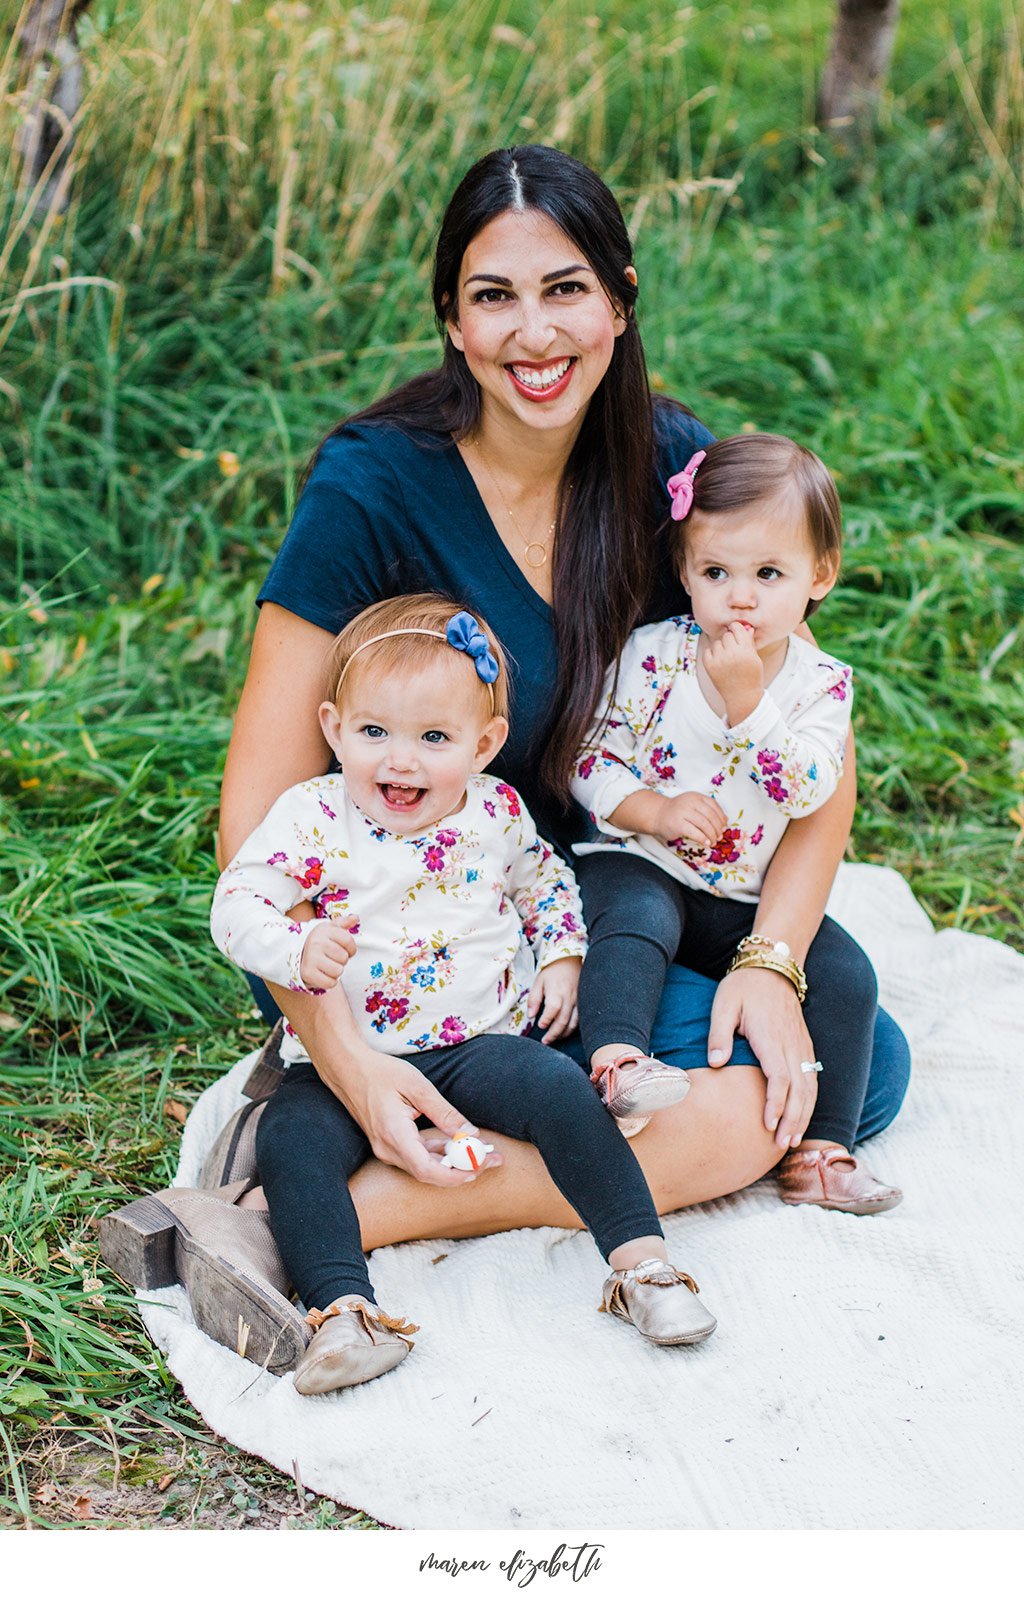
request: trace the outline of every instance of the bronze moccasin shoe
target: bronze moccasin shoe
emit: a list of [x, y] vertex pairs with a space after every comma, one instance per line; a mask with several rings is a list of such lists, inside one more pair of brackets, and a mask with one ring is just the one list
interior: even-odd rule
[[600, 1310], [607, 1311], [633, 1324], [646, 1339], [657, 1345], [695, 1344], [708, 1337], [717, 1325], [716, 1318], [703, 1306], [698, 1297], [698, 1286], [689, 1275], [656, 1258], [650, 1258], [631, 1269], [613, 1271], [605, 1282]]
[[141, 1198], [100, 1220], [99, 1247], [105, 1262], [124, 1280], [144, 1290], [180, 1283], [187, 1288], [196, 1325], [208, 1336], [275, 1374], [293, 1369], [310, 1340], [310, 1329], [289, 1298], [291, 1289], [264, 1211], [244, 1210], [213, 1193], [186, 1189], [169, 1189]]
[[418, 1331], [418, 1326], [388, 1316], [377, 1307], [364, 1300], [353, 1298], [336, 1302], [323, 1313], [313, 1309], [306, 1320], [316, 1330], [307, 1350], [295, 1371], [295, 1389], [302, 1394], [320, 1394], [370, 1381], [397, 1366], [413, 1348], [412, 1334]]
[[689, 1091], [690, 1081], [685, 1071], [636, 1052], [620, 1054], [612, 1061], [592, 1069], [591, 1080], [612, 1117], [623, 1118], [651, 1114], [681, 1101]]
[[881, 1213], [898, 1205], [903, 1199], [902, 1190], [875, 1179], [856, 1158], [836, 1145], [820, 1149], [790, 1151], [776, 1169], [782, 1200], [789, 1205], [806, 1204], [862, 1215]]

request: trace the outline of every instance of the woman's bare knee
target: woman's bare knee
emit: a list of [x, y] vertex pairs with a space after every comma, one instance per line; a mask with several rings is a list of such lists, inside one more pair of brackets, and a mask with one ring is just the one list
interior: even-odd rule
[[[765, 1080], [758, 1067], [738, 1066], [693, 1073], [689, 1095], [680, 1105], [657, 1114], [631, 1143], [648, 1180], [657, 1209], [661, 1214], [737, 1191], [764, 1175], [776, 1164], [780, 1153], [763, 1124]], [[371, 1159], [354, 1177], [351, 1186], [366, 1250], [410, 1239], [474, 1237], [521, 1227], [581, 1227], [581, 1221], [551, 1180], [539, 1154], [533, 1146], [485, 1130], [483, 1136], [501, 1151], [505, 1165], [485, 1172], [475, 1182], [453, 1190], [420, 1184], [403, 1172]]]
[[715, 1070], [703, 1069], [692, 1073], [690, 1093], [679, 1105], [656, 1115], [646, 1129], [632, 1141], [660, 1214], [735, 1192], [760, 1178], [776, 1164], [781, 1154], [764, 1125], [765, 1079], [757, 1066], [735, 1066]]

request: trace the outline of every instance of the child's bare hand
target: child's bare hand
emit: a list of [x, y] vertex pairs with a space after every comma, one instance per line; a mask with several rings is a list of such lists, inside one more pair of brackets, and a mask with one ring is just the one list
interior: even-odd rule
[[719, 839], [728, 822], [725, 814], [714, 799], [696, 792], [687, 792], [680, 795], [664, 798], [664, 805], [659, 817], [658, 837], [668, 844], [680, 838], [688, 839], [698, 844], [711, 846]]
[[734, 725], [749, 716], [759, 703], [764, 691], [764, 668], [755, 646], [753, 631], [741, 622], [730, 623], [720, 638], [703, 652], [703, 664], [709, 679], [725, 702], [730, 724]]
[[528, 996], [527, 1011], [531, 1020], [536, 1018], [540, 1026], [547, 1029], [542, 1038], [545, 1044], [572, 1032], [577, 1025], [576, 999], [582, 962], [580, 957], [564, 957], [547, 965], [537, 974]]
[[304, 946], [300, 963], [300, 979], [308, 990], [328, 990], [336, 985], [346, 964], [356, 949], [354, 937], [348, 930], [357, 919], [353, 917], [321, 920], [308, 936]]

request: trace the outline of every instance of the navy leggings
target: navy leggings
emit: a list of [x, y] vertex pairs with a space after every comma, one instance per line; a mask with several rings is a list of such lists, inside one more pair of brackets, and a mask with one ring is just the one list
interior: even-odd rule
[[[757, 904], [728, 900], [684, 885], [652, 863], [634, 855], [608, 851], [581, 856], [576, 866], [590, 940], [579, 989], [580, 1028], [586, 1060], [602, 1045], [619, 1041], [647, 1054], [669, 963], [674, 961], [717, 981], [724, 977], [740, 939], [752, 931]], [[877, 1011], [877, 982], [869, 960], [853, 939], [826, 916], [804, 962], [808, 985], [804, 1019], [824, 1069], [818, 1076], [817, 1103], [804, 1136], [853, 1146], [859, 1129], [868, 1086]]]
[[[707, 1069], [707, 1040], [712, 1004], [717, 986], [714, 980], [675, 963], [668, 969], [650, 1046], [657, 1058], [687, 1070]], [[909, 1046], [898, 1025], [882, 1007], [875, 1009], [870, 1076], [855, 1138], [858, 1143], [885, 1130], [898, 1114], [908, 1088], [911, 1066]], [[259, 978], [246, 974], [251, 992], [269, 1026], [282, 1015], [265, 984]], [[744, 1037], [734, 1037], [730, 1060], [732, 1064], [757, 1065], [757, 1060]], [[560, 1051], [584, 1065], [586, 1061], [579, 1032], [559, 1041]]]
[[[664, 1235], [641, 1167], [579, 1065], [537, 1039], [487, 1033], [457, 1045], [406, 1056], [469, 1121], [537, 1146], [555, 1184], [587, 1225], [604, 1257], [630, 1239]], [[339, 1296], [356, 1293], [374, 1299], [347, 1180], [372, 1154], [366, 1135], [308, 1062], [293, 1064], [264, 1110], [257, 1132], [257, 1164], [269, 1208], [272, 1231], [288, 1274], [306, 1307], [324, 1309]]]

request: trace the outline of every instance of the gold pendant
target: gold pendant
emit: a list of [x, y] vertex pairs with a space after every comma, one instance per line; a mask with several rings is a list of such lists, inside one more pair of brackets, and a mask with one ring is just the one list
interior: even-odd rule
[[[547, 547], [539, 541], [534, 541], [527, 544], [525, 548], [524, 557], [526, 564], [533, 569], [539, 569], [545, 565], [548, 557]], [[541, 551], [539, 560], [533, 559], [530, 553], [535, 550]]]

